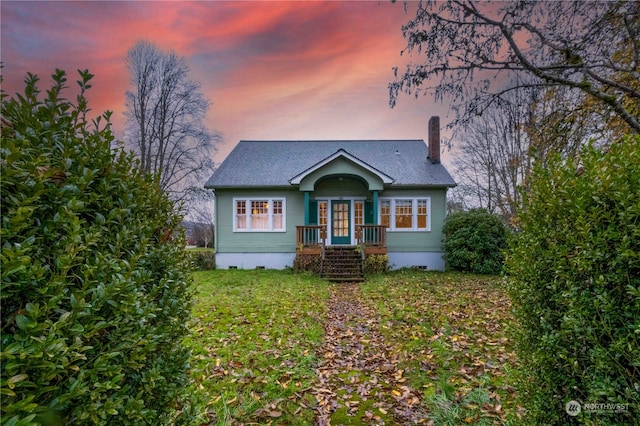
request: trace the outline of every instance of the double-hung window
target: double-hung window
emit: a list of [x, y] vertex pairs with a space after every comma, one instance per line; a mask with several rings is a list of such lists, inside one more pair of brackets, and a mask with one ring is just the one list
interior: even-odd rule
[[385, 198], [380, 200], [380, 214], [379, 223], [385, 226], [390, 231], [430, 231], [430, 198]]
[[233, 200], [234, 208], [234, 232], [284, 232], [286, 220], [285, 217], [285, 199], [262, 198], [240, 199], [237, 198]]

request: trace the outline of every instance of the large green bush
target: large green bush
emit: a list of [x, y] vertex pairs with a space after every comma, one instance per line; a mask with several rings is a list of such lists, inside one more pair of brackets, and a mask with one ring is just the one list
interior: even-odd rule
[[147, 424], [192, 423], [185, 394], [188, 384], [189, 351], [182, 346], [190, 311], [191, 293], [187, 259], [182, 237], [173, 233], [181, 221], [170, 202], [150, 178], [137, 172], [131, 156], [111, 148], [113, 138], [108, 121], [86, 122], [87, 106], [85, 94], [91, 74], [81, 71], [80, 93], [75, 104], [62, 98], [66, 80], [64, 72], [55, 71], [53, 85], [42, 98], [37, 88], [37, 76], [27, 76], [25, 94], [2, 98], [1, 196], [2, 237], [1, 330], [1, 367], [2, 423], [8, 425], [47, 424]]
[[485, 274], [497, 274], [502, 270], [504, 258], [503, 253], [508, 243], [508, 229], [499, 217], [491, 214], [482, 208], [463, 212], [453, 213], [447, 216], [443, 229], [445, 237], [445, 260], [447, 268], [458, 271]]
[[[520, 218], [521, 231], [514, 241], [506, 262], [510, 294], [518, 327], [516, 341], [521, 365], [519, 391], [521, 402], [526, 408], [528, 424], [562, 424], [579, 423], [605, 425], [632, 424], [640, 415], [640, 135], [610, 146], [605, 152], [589, 147], [583, 151], [579, 165], [556, 158], [546, 167], [535, 170]], [[565, 405], [572, 400], [582, 404], [582, 412], [574, 417], [565, 413]], [[621, 404], [591, 410], [587, 404]]]

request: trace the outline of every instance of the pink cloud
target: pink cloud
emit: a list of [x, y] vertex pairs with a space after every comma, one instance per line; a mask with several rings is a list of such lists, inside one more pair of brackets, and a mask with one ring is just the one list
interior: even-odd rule
[[208, 121], [209, 127], [227, 134], [226, 146], [219, 149], [224, 155], [240, 138], [284, 138], [425, 137], [427, 115], [439, 110], [425, 101], [401, 100], [396, 110], [388, 109], [387, 83], [392, 79], [391, 67], [407, 61], [398, 54], [404, 46], [400, 28], [408, 19], [401, 4], [392, 4], [385, 0], [378, 2], [217, 2], [2, 2], [2, 60], [5, 66], [3, 88], [9, 92], [20, 90], [25, 71], [41, 74], [44, 88], [54, 67], [64, 68], [72, 75], [77, 68], [89, 68], [96, 76], [90, 96], [90, 103], [95, 112], [113, 109], [116, 133], [122, 137], [124, 125], [124, 96], [129, 80], [125, 64], [126, 52], [137, 40], [146, 39], [186, 57], [192, 71], [191, 77], [200, 82], [207, 97], [214, 102]]

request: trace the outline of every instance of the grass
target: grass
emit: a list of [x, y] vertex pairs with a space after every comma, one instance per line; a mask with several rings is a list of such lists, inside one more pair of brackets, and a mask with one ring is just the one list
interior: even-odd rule
[[[188, 342], [194, 351], [193, 378], [197, 386], [208, 398], [207, 408], [210, 424], [313, 424], [316, 399], [310, 391], [316, 384], [314, 368], [317, 364], [316, 352], [322, 344], [329, 284], [311, 275], [267, 270], [263, 271], [207, 271], [194, 273], [197, 292], [193, 313], [192, 334]], [[361, 287], [361, 301], [375, 310], [379, 331], [398, 355], [407, 385], [421, 392], [422, 400], [434, 425], [459, 424], [502, 424], [518, 412], [509, 373], [516, 365], [507, 325], [511, 320], [509, 304], [497, 277], [414, 271], [401, 271], [370, 277]], [[337, 410], [332, 417], [332, 423], [346, 419], [345, 424], [358, 424], [359, 419]]]
[[380, 316], [381, 332], [401, 355], [405, 376], [413, 388], [420, 389], [434, 424], [502, 424], [517, 414], [514, 389], [510, 384], [513, 380], [510, 373], [516, 364], [512, 343], [509, 338], [508, 327], [511, 321], [510, 304], [501, 285], [501, 278], [450, 273], [426, 273], [415, 271], [402, 271], [386, 276], [376, 276], [362, 285], [363, 298], [375, 306]]
[[315, 350], [322, 340], [323, 334], [322, 324], [326, 307], [327, 291], [326, 283], [310, 275], [271, 271], [208, 271], [193, 273], [197, 288], [196, 301], [193, 311], [192, 335], [187, 343], [193, 348], [193, 374], [197, 387], [206, 394], [209, 400], [207, 407], [211, 424], [255, 423], [264, 424], [276, 419], [279, 424], [308, 424], [313, 422], [314, 411], [307, 407], [315, 402], [307, 391], [315, 380], [314, 366], [316, 361]]

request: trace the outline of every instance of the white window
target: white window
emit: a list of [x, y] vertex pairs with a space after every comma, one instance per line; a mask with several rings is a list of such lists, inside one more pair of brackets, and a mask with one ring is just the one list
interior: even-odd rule
[[409, 230], [413, 229], [413, 200], [397, 199], [395, 202], [395, 229], [404, 229]]
[[364, 202], [362, 201], [357, 200], [355, 201], [354, 202], [354, 222], [356, 226], [359, 225], [363, 225], [364, 223]]
[[280, 199], [253, 198], [251, 199], [233, 199], [234, 211], [234, 232], [284, 232], [286, 220], [285, 217], [285, 199]]
[[380, 212], [379, 223], [386, 226], [389, 231], [430, 231], [430, 198], [386, 198], [379, 201]]
[[325, 227], [328, 223], [328, 201], [319, 201], [318, 204], [318, 225], [325, 225]]
[[386, 199], [384, 200], [380, 200], [380, 219], [379, 223], [386, 226], [387, 230], [391, 228], [391, 200]]

